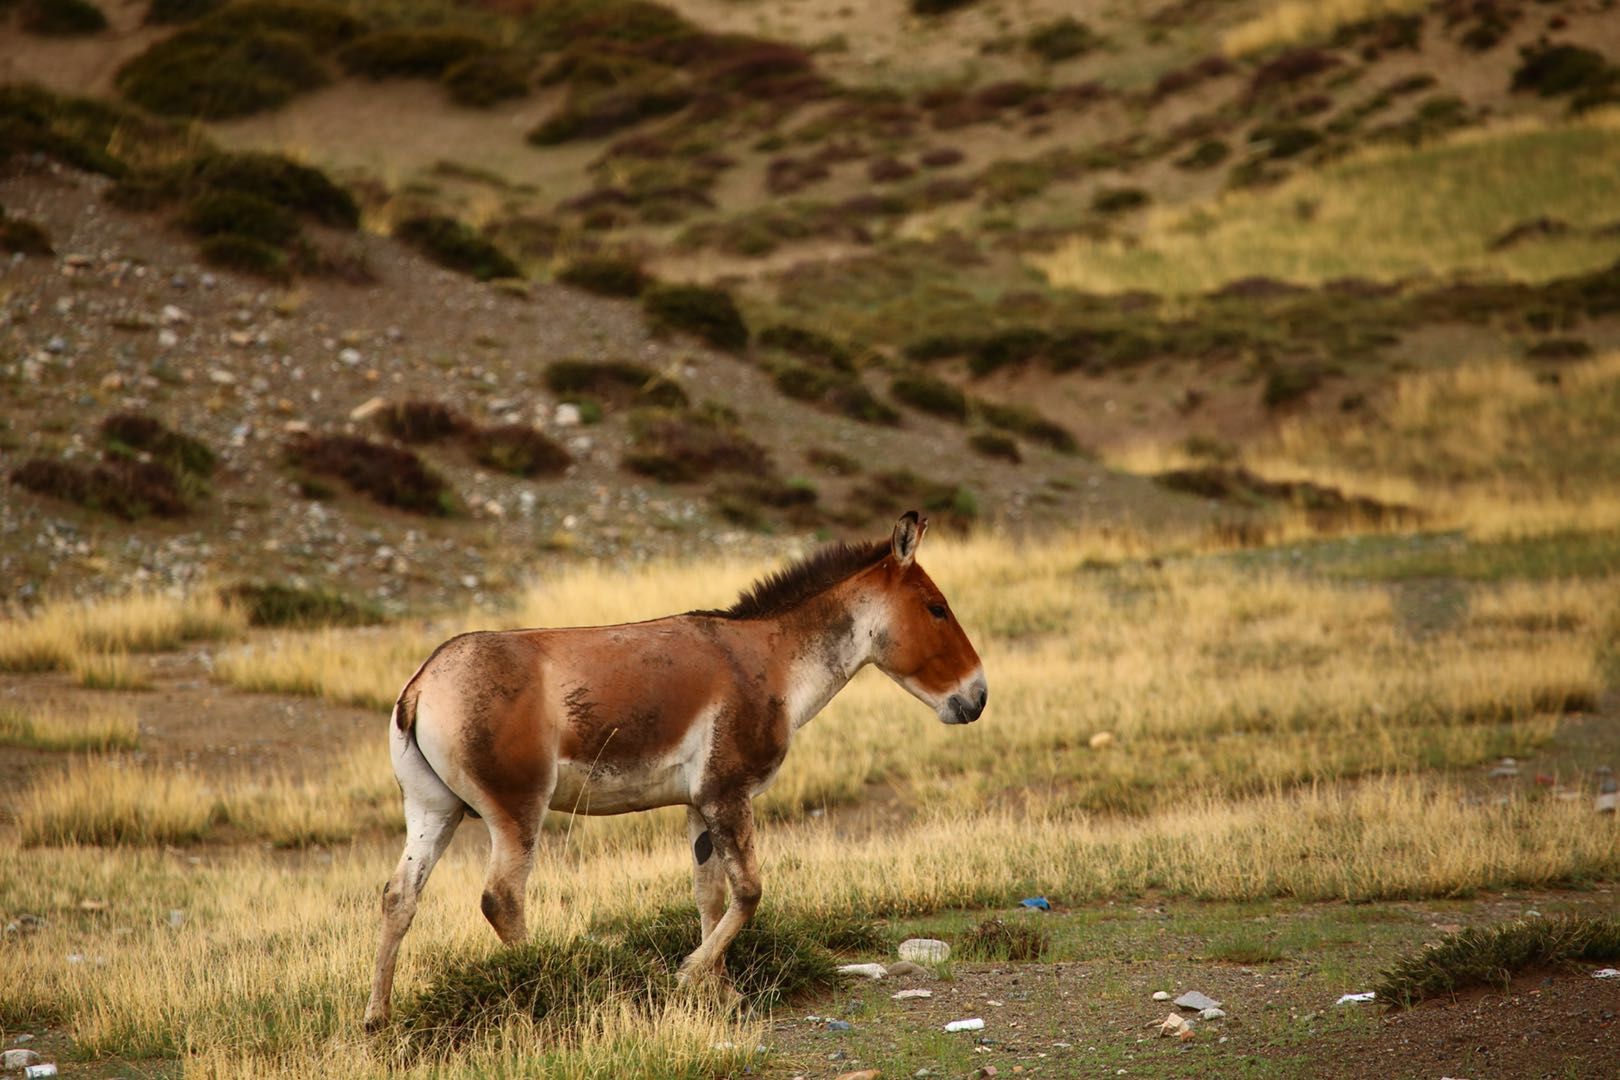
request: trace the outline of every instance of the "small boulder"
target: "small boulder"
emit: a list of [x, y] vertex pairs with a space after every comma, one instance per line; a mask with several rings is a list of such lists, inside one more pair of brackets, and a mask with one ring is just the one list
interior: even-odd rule
[[921, 965], [908, 961], [903, 960], [888, 965], [887, 972], [890, 977], [899, 978], [935, 978], [934, 973]]
[[1152, 994], [1152, 1000], [1156, 1002], [1161, 1002], [1170, 1000], [1171, 996], [1167, 991], [1157, 991]]
[[1224, 1018], [1228, 1015], [1222, 1008], [1211, 1006], [1200, 1011], [1199, 1015], [1202, 1020], [1212, 1020]]
[[39, 1054], [32, 1050], [26, 1049], [9, 1049], [0, 1054], [0, 1071], [8, 1071], [25, 1068], [37, 1064], [40, 1060]]
[[898, 948], [898, 954], [901, 960], [917, 963], [942, 963], [950, 957], [950, 947], [948, 943], [937, 939], [913, 938], [903, 941]]
[[1201, 1011], [1208, 1008], [1219, 1008], [1222, 1003], [1198, 991], [1189, 991], [1174, 999], [1174, 1004], [1179, 1007], [1195, 1011]]
[[1179, 1036], [1184, 1032], [1191, 1030], [1191, 1025], [1184, 1017], [1174, 1014], [1170, 1014], [1162, 1021], [1157, 1024], [1158, 1033], [1162, 1037]]
[[841, 974], [863, 977], [874, 980], [884, 979], [889, 973], [883, 965], [875, 963], [854, 963], [839, 966], [837, 970]]

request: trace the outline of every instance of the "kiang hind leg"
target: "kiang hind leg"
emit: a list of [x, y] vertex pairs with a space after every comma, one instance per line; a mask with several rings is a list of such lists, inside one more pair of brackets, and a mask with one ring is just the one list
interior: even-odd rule
[[545, 816], [555, 784], [554, 774], [549, 782], [526, 798], [502, 800], [483, 814], [489, 830], [491, 848], [480, 905], [483, 913], [504, 944], [512, 945], [527, 940], [525, 892], [536, 854], [537, 837]]

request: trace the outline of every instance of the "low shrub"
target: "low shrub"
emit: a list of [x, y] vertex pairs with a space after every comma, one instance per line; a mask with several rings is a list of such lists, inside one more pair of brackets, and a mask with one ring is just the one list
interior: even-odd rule
[[1044, 330], [1034, 327], [1012, 327], [991, 334], [972, 343], [970, 347], [969, 368], [973, 375], [981, 377], [1007, 366], [1025, 363], [1042, 354], [1051, 345], [1051, 335]]
[[382, 621], [381, 614], [372, 606], [358, 603], [332, 591], [294, 587], [286, 585], [243, 582], [220, 589], [220, 596], [226, 603], [244, 610], [250, 624], [257, 627], [285, 627], [300, 628], [372, 625]]
[[489, 468], [522, 477], [553, 476], [562, 474], [572, 462], [572, 456], [558, 443], [527, 424], [507, 424], [478, 429], [469, 433], [466, 439], [476, 461]]
[[390, 436], [408, 443], [428, 443], [462, 433], [470, 425], [457, 411], [440, 402], [420, 400], [407, 400], [389, 404], [378, 415], [378, 423]]
[[1022, 457], [1016, 441], [1008, 437], [989, 432], [976, 432], [969, 437], [969, 445], [974, 451], [988, 458], [1004, 460], [1014, 464], [1022, 463]]
[[1285, 51], [1258, 67], [1251, 76], [1249, 89], [1252, 96], [1277, 89], [1289, 87], [1340, 65], [1342, 61], [1332, 53], [1313, 47], [1302, 47]]
[[922, 15], [935, 15], [946, 14], [970, 5], [977, 0], [909, 0], [909, 9], [913, 14]]
[[403, 242], [416, 249], [439, 265], [482, 281], [498, 278], [521, 277], [521, 269], [494, 244], [463, 223], [451, 217], [438, 214], [422, 214], [404, 219], [395, 226], [394, 235]]
[[1320, 368], [1312, 364], [1297, 364], [1273, 369], [1267, 376], [1262, 393], [1262, 403], [1268, 409], [1278, 409], [1303, 399], [1322, 384], [1324, 377]]
[[920, 506], [924, 509], [966, 524], [979, 516], [977, 497], [969, 490], [956, 484], [929, 480], [903, 469], [873, 474], [857, 489], [857, 496], [872, 505], [890, 506], [899, 505]]
[[224, 233], [207, 237], [198, 244], [199, 254], [206, 263], [222, 269], [252, 275], [279, 282], [287, 281], [291, 277], [292, 267], [287, 253], [282, 249], [250, 237], [232, 233]]
[[188, 508], [180, 482], [171, 469], [161, 463], [116, 459], [89, 466], [81, 466], [68, 462], [36, 457], [24, 462], [10, 473], [11, 482], [33, 493], [75, 504], [89, 510], [107, 513], [127, 521], [135, 521], [149, 516], [174, 517], [183, 515]]
[[692, 482], [718, 472], [764, 475], [771, 471], [766, 449], [739, 431], [734, 424], [711, 414], [652, 409], [631, 414], [631, 450], [623, 459], [624, 466], [631, 471], [668, 483]]
[[292, 213], [257, 196], [227, 190], [206, 192], [195, 197], [187, 204], [181, 220], [186, 229], [196, 235], [205, 237], [228, 234], [244, 237], [274, 246], [286, 245], [298, 237], [301, 231], [299, 223]]
[[1044, 929], [1026, 922], [1007, 923], [997, 917], [982, 922], [958, 940], [958, 952], [964, 959], [1021, 962], [1037, 962], [1049, 946], [1051, 937]]
[[1526, 349], [1527, 358], [1536, 360], [1565, 362], [1583, 360], [1592, 357], [1595, 351], [1592, 345], [1586, 340], [1577, 338], [1549, 338], [1535, 342]]
[[103, 11], [88, 0], [25, 0], [22, 6], [21, 25], [26, 32], [48, 36], [79, 36], [97, 33], [107, 28], [108, 24]]
[[295, 34], [278, 31], [225, 30], [213, 25], [211, 18], [156, 43], [123, 65], [115, 77], [116, 86], [126, 98], [159, 115], [215, 120], [239, 117], [279, 108], [298, 95], [327, 84], [327, 70], [307, 40]]
[[654, 280], [637, 262], [628, 259], [608, 257], [589, 257], [573, 261], [557, 275], [557, 281], [603, 296], [631, 298], [639, 297]]
[[525, 97], [530, 92], [532, 79], [529, 60], [514, 52], [493, 50], [473, 54], [450, 65], [444, 72], [441, 79], [452, 101], [459, 105], [474, 108], [489, 108], [501, 102]]
[[30, 255], [50, 256], [54, 253], [49, 234], [42, 226], [30, 220], [5, 216], [0, 212], [0, 251]]
[[624, 406], [684, 409], [689, 403], [688, 396], [680, 385], [666, 375], [634, 363], [622, 361], [602, 361], [560, 360], [547, 365], [545, 378], [548, 389], [561, 397], [570, 398], [582, 395]]
[[892, 156], [886, 156], [872, 159], [867, 166], [867, 178], [875, 183], [893, 183], [909, 179], [916, 175], [916, 168]]
[[378, 30], [356, 38], [340, 51], [338, 59], [348, 73], [374, 79], [394, 77], [440, 78], [450, 66], [479, 54], [490, 52], [494, 46], [489, 40], [478, 35], [443, 27]]
[[360, 437], [340, 435], [300, 435], [286, 445], [286, 459], [291, 466], [308, 473], [340, 479], [352, 489], [382, 504], [419, 514], [446, 516], [455, 510], [455, 496], [443, 479], [425, 465], [417, 455], [404, 448], [377, 443]]
[[660, 80], [644, 84], [619, 85], [606, 89], [591, 89], [575, 86], [562, 106], [530, 132], [527, 139], [535, 145], [550, 146], [578, 139], [599, 138], [652, 119], [670, 115], [686, 107], [693, 99], [693, 92], [685, 86], [671, 81]]
[[777, 387], [785, 396], [816, 405], [827, 411], [863, 422], [891, 426], [899, 423], [900, 418], [896, 410], [876, 398], [858, 378], [846, 373], [797, 365], [784, 365], [775, 372], [774, 380]]
[[1265, 143], [1265, 157], [1270, 160], [1281, 160], [1293, 157], [1320, 144], [1322, 140], [1321, 134], [1310, 127], [1294, 124], [1278, 123], [1258, 125], [1249, 136], [1250, 143]]
[[831, 475], [844, 477], [857, 476], [863, 471], [861, 463], [853, 457], [835, 449], [812, 447], [804, 453], [807, 462]]
[[816, 509], [819, 496], [814, 486], [802, 481], [780, 481], [773, 477], [757, 477], [727, 482], [709, 493], [709, 500], [719, 514], [734, 524], [759, 530], [767, 526], [769, 512], [781, 514], [795, 527], [809, 527], [816, 523], [819, 516]]
[[235, 0], [205, 20], [204, 25], [222, 32], [241, 35], [262, 31], [273, 31], [298, 35], [320, 53], [330, 52], [359, 35], [366, 28], [363, 21], [343, 8], [317, 0]]
[[1055, 63], [1080, 56], [1098, 47], [1102, 41], [1089, 26], [1071, 16], [1066, 15], [1035, 27], [1029, 31], [1024, 40], [1025, 47], [1048, 63]]
[[902, 347], [902, 355], [908, 360], [919, 363], [928, 363], [967, 355], [974, 350], [978, 343], [976, 339], [956, 334], [928, 335], [908, 343]]
[[251, 197], [282, 211], [300, 214], [327, 225], [353, 230], [359, 223], [359, 208], [353, 197], [319, 170], [274, 153], [256, 152], [232, 153], [205, 152], [172, 166], [129, 174], [110, 193], [114, 202], [133, 209], [151, 209], [174, 201], [227, 192]]
[[850, 372], [855, 371], [855, 359], [849, 348], [828, 336], [807, 328], [791, 324], [775, 324], [759, 332], [755, 341], [759, 346], [779, 350], [803, 359], [815, 361], [839, 371]]
[[212, 476], [217, 464], [217, 457], [210, 447], [194, 437], [173, 431], [155, 418], [138, 413], [120, 412], [108, 416], [101, 423], [100, 432], [103, 443], [115, 456], [128, 457], [144, 454], [173, 470], [204, 479]]
[[1514, 92], [1532, 92], [1543, 97], [1571, 95], [1613, 82], [1617, 74], [1603, 54], [1577, 45], [1543, 43], [1521, 50], [1521, 64], [1513, 73], [1511, 85]]
[[945, 381], [924, 373], [910, 373], [896, 376], [891, 383], [890, 390], [891, 396], [902, 403], [923, 412], [958, 422], [965, 422], [968, 414], [967, 398], [959, 389]]
[[191, 22], [213, 13], [220, 9], [227, 0], [151, 0], [144, 21], [150, 25], [170, 25]]
[[1387, 1005], [1405, 1008], [1430, 998], [1448, 997], [1477, 986], [1506, 991], [1515, 975], [1528, 974], [1553, 967], [1607, 963], [1620, 960], [1620, 919], [1562, 915], [1524, 920], [1491, 927], [1470, 927], [1402, 958], [1383, 973], [1375, 990], [1376, 999]]
[[1062, 426], [1045, 418], [1033, 409], [1024, 406], [994, 403], [980, 399], [973, 404], [976, 414], [993, 427], [1010, 432], [1064, 454], [1080, 454], [1082, 448], [1072, 433]]
[[1228, 144], [1218, 139], [1206, 139], [1182, 156], [1176, 159], [1174, 163], [1177, 167], [1188, 170], [1202, 170], [1216, 167], [1230, 156], [1231, 150]]
[[740, 351], [748, 345], [749, 330], [731, 295], [723, 289], [696, 285], [660, 285], [649, 289], [642, 296], [644, 310], [656, 327], [690, 333], [713, 347], [728, 351]]
[[926, 151], [920, 155], [918, 160], [923, 166], [931, 169], [948, 167], [961, 163], [965, 158], [964, 152], [953, 147], [940, 147]]
[[1150, 200], [1149, 193], [1143, 189], [1130, 187], [1116, 188], [1105, 187], [1098, 190], [1093, 196], [1091, 203], [1092, 210], [1099, 213], [1112, 215], [1136, 209], [1146, 205]]

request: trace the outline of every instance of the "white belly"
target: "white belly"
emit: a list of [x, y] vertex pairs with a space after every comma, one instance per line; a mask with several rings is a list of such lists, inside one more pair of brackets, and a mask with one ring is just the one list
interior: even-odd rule
[[689, 803], [692, 786], [685, 762], [659, 764], [628, 772], [569, 762], [559, 762], [557, 782], [550, 804], [550, 809], [580, 814], [609, 815]]

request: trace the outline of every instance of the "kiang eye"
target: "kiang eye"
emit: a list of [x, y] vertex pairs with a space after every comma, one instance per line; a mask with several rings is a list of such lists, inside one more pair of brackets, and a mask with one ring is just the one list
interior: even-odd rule
[[947, 617], [948, 611], [944, 604], [935, 603], [928, 605], [928, 612], [937, 620], [942, 620]]

